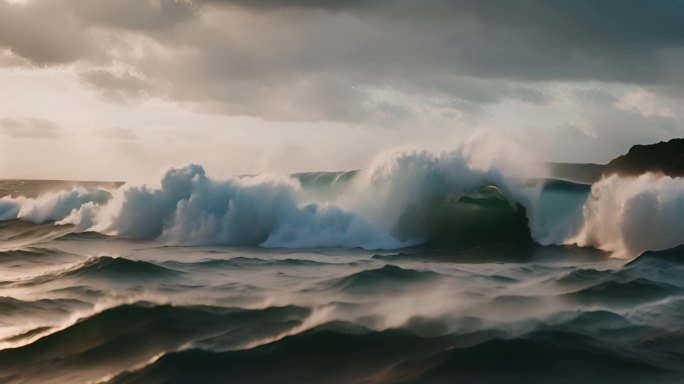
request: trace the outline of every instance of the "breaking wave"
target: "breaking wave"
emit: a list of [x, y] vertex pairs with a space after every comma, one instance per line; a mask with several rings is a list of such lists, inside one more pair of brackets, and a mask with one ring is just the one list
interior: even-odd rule
[[585, 246], [593, 246], [625, 256], [637, 255], [648, 250], [664, 250], [684, 243], [684, 179], [659, 176], [652, 174], [646, 174], [636, 178], [622, 178], [615, 176], [608, 177], [594, 184], [590, 198], [584, 208], [582, 228], [572, 242]]
[[595, 247], [627, 258], [648, 250], [661, 250], [678, 245], [684, 237], [684, 227], [680, 219], [684, 213], [684, 180], [649, 175], [628, 179], [614, 176], [603, 179], [591, 186], [564, 181], [538, 178], [525, 163], [511, 163], [511, 158], [484, 157], [477, 146], [465, 145], [456, 150], [439, 154], [422, 151], [395, 152], [380, 158], [361, 171], [247, 176], [216, 179], [208, 176], [199, 164], [170, 169], [163, 177], [159, 186], [129, 186], [111, 190], [78, 188], [33, 198], [0, 198], [0, 220], [18, 219], [35, 223], [71, 224], [76, 231], [91, 231], [136, 239], [155, 239], [171, 245], [199, 245], [203, 244], [248, 245], [277, 248], [338, 247], [372, 249], [395, 249], [423, 244], [441, 247], [464, 249], [480, 245], [537, 243], [543, 245], [575, 244]]

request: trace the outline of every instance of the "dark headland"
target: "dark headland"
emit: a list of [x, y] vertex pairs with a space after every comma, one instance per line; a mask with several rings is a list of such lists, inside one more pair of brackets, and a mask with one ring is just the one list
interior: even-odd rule
[[605, 164], [599, 164], [587, 163], [583, 164], [565, 163], [551, 163], [551, 173], [553, 178], [565, 179], [587, 183], [592, 183], [604, 176], [615, 174], [622, 176], [637, 176], [649, 172], [662, 174], [667, 176], [676, 177], [684, 176], [684, 138], [677, 138], [669, 141], [648, 145], [635, 145], [630, 148], [629, 152], [616, 158]]

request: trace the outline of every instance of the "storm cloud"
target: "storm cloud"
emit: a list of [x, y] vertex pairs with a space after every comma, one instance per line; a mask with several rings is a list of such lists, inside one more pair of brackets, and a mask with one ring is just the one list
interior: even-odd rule
[[248, 115], [280, 120], [373, 121], [385, 114], [392, 101], [380, 99], [377, 91], [390, 89], [396, 93], [452, 100], [454, 105], [469, 103], [488, 105], [508, 98], [536, 104], [548, 100], [539, 84], [557, 81], [593, 81], [626, 83], [649, 87], [684, 85], [684, 2], [676, 0], [653, 1], [429, 0], [417, 2], [404, 0], [332, 1], [219, 0], [181, 1], [30, 0], [25, 4], [0, 3], [0, 44], [37, 66], [74, 63], [82, 73], [82, 80], [115, 102], [144, 97], [157, 97], [192, 103], [202, 111], [232, 115]]
[[[269, 148], [242, 148], [235, 156], [248, 156], [251, 164], [277, 164], [268, 157], [289, 142], [308, 149], [310, 158], [325, 159], [330, 151], [323, 136], [345, 137], [348, 143], [362, 142], [355, 153], [360, 158], [392, 145], [441, 143], [483, 128], [520, 135], [540, 148], [541, 155], [553, 160], [605, 161], [636, 143], [647, 143], [684, 135], [684, 115], [678, 107], [684, 96], [684, 1], [680, 0], [346, 0], [0, 0], [0, 71], [20, 83], [14, 72], [36, 77], [34, 95], [59, 94], [65, 86], [77, 100], [71, 113], [48, 100], [35, 117], [58, 122], [74, 141], [91, 140], [98, 127], [125, 127], [138, 134], [140, 153], [162, 146], [170, 156], [177, 152], [173, 137], [223, 137], [225, 141], [248, 143], [260, 126], [272, 133], [258, 140], [273, 142]], [[27, 100], [21, 107], [11, 103], [0, 108], [0, 117], [34, 116]], [[362, 166], [348, 151], [341, 151], [339, 164], [331, 159], [334, 169]], [[78, 105], [96, 100], [97, 111], [82, 110]], [[48, 90], [39, 87], [46, 75], [55, 82]], [[32, 130], [13, 128], [12, 139]], [[211, 134], [198, 128], [210, 120]], [[177, 121], [168, 117], [170, 109], [183, 118]]]

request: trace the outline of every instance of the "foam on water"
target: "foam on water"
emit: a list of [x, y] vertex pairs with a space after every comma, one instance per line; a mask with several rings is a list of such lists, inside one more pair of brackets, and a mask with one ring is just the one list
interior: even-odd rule
[[355, 247], [366, 249], [395, 249], [441, 240], [450, 239], [461, 247], [508, 241], [515, 236], [521, 244], [528, 239], [542, 245], [579, 244], [612, 252], [619, 257], [632, 257], [646, 250], [659, 250], [678, 245], [684, 233], [680, 218], [684, 212], [684, 180], [647, 174], [637, 178], [610, 177], [599, 181], [589, 188], [585, 185], [536, 178], [543, 172], [498, 147], [473, 139], [452, 151], [433, 153], [422, 150], [395, 151], [380, 156], [363, 170], [344, 173], [242, 176], [219, 179], [208, 176], [199, 164], [167, 170], [158, 187], [128, 186], [112, 190], [78, 188], [45, 194], [36, 198], [0, 197], [0, 220], [19, 219], [35, 223], [73, 224], [78, 231], [95, 231], [127, 238], [160, 240], [167, 244], [186, 244], [258, 245], [275, 248]]

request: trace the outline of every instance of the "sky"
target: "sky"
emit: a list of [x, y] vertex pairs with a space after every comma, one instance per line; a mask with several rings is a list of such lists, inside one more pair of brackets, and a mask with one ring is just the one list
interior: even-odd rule
[[132, 180], [186, 163], [201, 163], [209, 173], [221, 175], [253, 173], [353, 169], [363, 167], [379, 153], [397, 148], [419, 147], [437, 151], [451, 149], [477, 131], [516, 141], [545, 161], [606, 162], [635, 144], [648, 144], [684, 135], [684, 0], [265, 0], [0, 0], [0, 178]]

